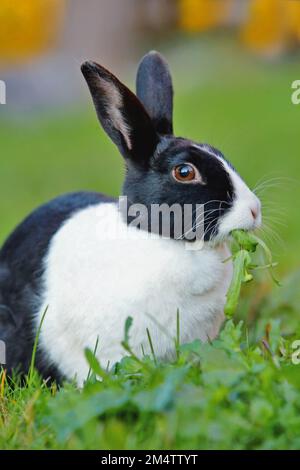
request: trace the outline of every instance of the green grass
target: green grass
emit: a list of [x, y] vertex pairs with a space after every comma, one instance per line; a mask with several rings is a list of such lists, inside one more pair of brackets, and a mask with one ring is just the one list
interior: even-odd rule
[[[76, 448], [80, 449], [99, 448], [240, 448], [300, 448], [300, 366], [291, 365], [292, 339], [300, 339], [299, 316], [300, 310], [299, 231], [300, 169], [298, 129], [300, 106], [292, 106], [290, 99], [292, 81], [299, 78], [299, 68], [296, 60], [267, 64], [246, 56], [229, 42], [191, 40], [178, 44], [172, 63], [176, 78], [175, 133], [211, 143], [221, 149], [251, 186], [261, 179], [277, 178], [267, 183], [262, 195], [266, 207], [265, 214], [275, 234], [268, 232], [266, 238], [279, 265], [276, 274], [283, 287], [274, 286], [266, 273], [257, 274], [256, 281], [244, 287], [235, 323], [227, 322], [219, 339], [211, 345], [179, 345], [176, 340], [177, 362], [170, 364], [157, 363], [154, 353], [140, 362], [130, 355], [130, 339], [123, 344], [129, 355], [112, 373], [100, 370], [91, 353], [87, 353], [91, 368], [91, 377], [82, 391], [72, 383], [59, 390], [55, 385], [49, 387], [32, 371], [27, 385], [9, 385], [3, 373], [0, 380], [0, 448]], [[37, 205], [63, 192], [86, 189], [119, 194], [123, 172], [122, 162], [116, 150], [99, 128], [93, 109], [73, 109], [60, 114], [13, 121], [2, 119], [0, 129], [1, 160], [0, 167], [0, 242], [4, 239], [17, 223]], [[96, 380], [94, 372], [103, 377], [102, 381]]]
[[[92, 372], [83, 389], [79, 391], [74, 384], [67, 384], [59, 391], [56, 386], [46, 386], [35, 373], [26, 386], [8, 385], [4, 376], [0, 377], [0, 408], [1, 412], [0, 443], [2, 449], [54, 449], [278, 449], [297, 449], [300, 445], [300, 380], [299, 367], [291, 363], [292, 348], [290, 339], [285, 339], [280, 335], [278, 322], [274, 321], [266, 327], [264, 338], [249, 346], [247, 331], [241, 323], [235, 326], [230, 319], [226, 324], [218, 340], [205, 345], [198, 341], [178, 347], [177, 362], [167, 364], [159, 363], [149, 356], [139, 360], [132, 354], [125, 358], [111, 372], [103, 371], [91, 351], [86, 351]], [[126, 351], [130, 350], [130, 333], [124, 344]]]

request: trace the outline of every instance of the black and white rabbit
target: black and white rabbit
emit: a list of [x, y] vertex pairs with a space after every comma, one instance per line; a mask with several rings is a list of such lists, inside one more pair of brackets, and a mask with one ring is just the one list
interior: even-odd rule
[[157, 52], [150, 52], [141, 61], [137, 77], [137, 97], [109, 71], [92, 61], [82, 64], [82, 71], [90, 90], [98, 116], [103, 128], [119, 149], [125, 160], [126, 175], [122, 194], [128, 198], [129, 204], [141, 204], [149, 208], [154, 204], [203, 204], [208, 217], [204, 219], [205, 236], [202, 250], [188, 250], [184, 239], [167, 238], [158, 233], [148, 238], [140, 228], [130, 226], [131, 218], [119, 212], [118, 200], [96, 193], [85, 192], [69, 194], [59, 197], [37, 209], [19, 225], [5, 243], [0, 253], [0, 337], [6, 344], [8, 371], [16, 367], [26, 372], [30, 361], [34, 339], [44, 311], [48, 308], [40, 334], [37, 367], [45, 377], [76, 379], [80, 385], [87, 378], [88, 368], [83, 352], [85, 347], [93, 349], [98, 337], [97, 355], [103, 366], [117, 362], [125, 354], [121, 345], [126, 317], [134, 317], [131, 332], [131, 346], [137, 355], [149, 352], [146, 328], [150, 330], [154, 349], [158, 358], [170, 358], [174, 353], [174, 339], [176, 332], [176, 314], [179, 309], [181, 343], [199, 338], [204, 341], [217, 335], [222, 322], [225, 297], [232, 275], [231, 262], [223, 262], [229, 255], [226, 240], [231, 230], [239, 228], [253, 229], [261, 223], [260, 202], [220, 152], [213, 147], [173, 136], [172, 119], [173, 97], [172, 83], [167, 64]]

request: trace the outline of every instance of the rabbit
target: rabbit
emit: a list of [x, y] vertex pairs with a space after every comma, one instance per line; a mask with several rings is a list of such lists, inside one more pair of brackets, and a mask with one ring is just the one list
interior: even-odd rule
[[[39, 207], [20, 224], [5, 242], [0, 253], [0, 338], [6, 345], [8, 371], [15, 369], [26, 374], [30, 363], [34, 340], [40, 327], [36, 366], [42, 376], [60, 382], [75, 379], [80, 386], [85, 382], [89, 368], [83, 352], [87, 347], [93, 350], [98, 341], [96, 355], [102, 366], [111, 368], [127, 354], [121, 344], [124, 337], [124, 325], [129, 315], [133, 319], [130, 335], [130, 346], [138, 357], [151, 352], [147, 334], [149, 329], [157, 360], [171, 360], [174, 356], [174, 338], [176, 334], [178, 311], [180, 324], [180, 342], [184, 343], [198, 339], [204, 342], [216, 338], [224, 319], [223, 310], [232, 273], [228, 240], [233, 229], [253, 230], [261, 224], [261, 206], [259, 200], [220, 151], [209, 145], [173, 136], [173, 88], [169, 68], [164, 58], [157, 52], [151, 50], [141, 61], [138, 68], [135, 95], [110, 72], [93, 61], [84, 62], [81, 69], [90, 91], [99, 121], [124, 158], [126, 172], [122, 193], [128, 205], [128, 210], [121, 210], [119, 200], [99, 193], [81, 192], [63, 195]], [[171, 217], [170, 236], [163, 236], [160, 223], [153, 231], [134, 224], [130, 209], [135, 205], [147, 207], [178, 204], [183, 210], [188, 204], [204, 206], [204, 229], [201, 248], [194, 249], [198, 241], [175, 236], [174, 221]], [[193, 208], [191, 224], [187, 233], [198, 223]]]

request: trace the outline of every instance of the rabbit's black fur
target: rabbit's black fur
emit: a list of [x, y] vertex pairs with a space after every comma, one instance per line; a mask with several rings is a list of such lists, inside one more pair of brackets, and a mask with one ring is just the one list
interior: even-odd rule
[[138, 69], [136, 83], [136, 92], [137, 96], [143, 104], [149, 115], [150, 116], [156, 130], [160, 134], [173, 134], [173, 88], [172, 81], [168, 66], [164, 59], [160, 55], [155, 52], [150, 52], [141, 61]]
[[[141, 203], [149, 209], [152, 204], [162, 204], [166, 203], [170, 206], [177, 203], [181, 205], [190, 204], [195, 208], [198, 203], [206, 204], [205, 208], [206, 214], [215, 214], [215, 221], [210, 217], [204, 218], [204, 225], [205, 241], [208, 241], [215, 230], [219, 219], [224, 213], [230, 209], [234, 196], [234, 190], [230, 178], [219, 161], [214, 161], [208, 151], [216, 153], [216, 150], [208, 146], [202, 150], [200, 146], [195, 148], [194, 142], [185, 139], [175, 138], [171, 136], [162, 136], [155, 153], [150, 159], [147, 168], [132, 164], [126, 176], [122, 194], [127, 196], [130, 203]], [[204, 179], [210, 181], [210, 184], [201, 186], [197, 185], [187, 185], [182, 188], [172, 181], [171, 170], [175, 166], [186, 162], [193, 163], [199, 170]], [[196, 211], [194, 209], [193, 224], [195, 224]], [[174, 233], [173, 226], [171, 226], [170, 236]], [[149, 228], [151, 227], [150, 219]]]
[[[205, 234], [206, 242], [215, 231], [219, 218], [230, 209], [234, 195], [234, 190], [229, 176], [221, 161], [211, 155], [217, 155], [221, 160], [225, 160], [221, 152], [207, 145], [199, 144], [189, 140], [169, 135], [173, 128], [172, 118], [173, 94], [171, 78], [165, 61], [155, 53], [150, 53], [142, 61], [139, 67], [137, 77], [137, 94], [141, 101], [126, 87], [122, 84], [108, 71], [94, 62], [87, 62], [82, 65], [82, 71], [86, 79], [92, 95], [98, 117], [103, 127], [119, 148], [127, 163], [127, 172], [123, 188], [123, 195], [127, 196], [130, 204], [138, 203], [150, 208], [151, 204], [181, 204], [192, 204], [195, 209], [196, 204], [206, 204], [205, 210], [208, 215], [213, 210], [216, 216], [214, 222], [208, 217], [203, 229], [209, 228]], [[178, 185], [171, 176], [171, 171], [177, 164], [192, 163], [197, 167], [207, 185]], [[114, 94], [118, 94], [123, 103], [120, 109], [119, 126], [113, 126], [107, 100], [109, 92], [115, 100]], [[149, 229], [152, 222], [149, 215]], [[172, 225], [170, 234], [174, 233]]]

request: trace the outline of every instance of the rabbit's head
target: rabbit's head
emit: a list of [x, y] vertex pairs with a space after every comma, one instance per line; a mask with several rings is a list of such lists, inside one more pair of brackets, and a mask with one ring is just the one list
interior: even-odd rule
[[[137, 75], [137, 96], [133, 93], [112, 74], [106, 69], [94, 62], [85, 62], [81, 68], [90, 90], [99, 120], [108, 135], [118, 147], [126, 162], [126, 176], [122, 193], [127, 197], [129, 207], [135, 205], [147, 207], [149, 215], [153, 206], [163, 205], [170, 208], [177, 204], [182, 210], [182, 238], [193, 239], [185, 236], [202, 223], [204, 240], [222, 240], [228, 236], [233, 229], [243, 229], [250, 230], [259, 226], [261, 222], [260, 202], [219, 150], [207, 144], [194, 142], [188, 139], [174, 136], [172, 119], [173, 105], [173, 93], [172, 82], [168, 66], [162, 56], [156, 52], [150, 52], [141, 61]], [[162, 221], [157, 225], [148, 220], [147, 230], [162, 232]], [[170, 216], [170, 235], [175, 239], [174, 217]], [[191, 217], [190, 223], [186, 224], [184, 217], [189, 208]], [[132, 222], [133, 216], [126, 213], [127, 222]], [[197, 212], [198, 207], [203, 208]]]

